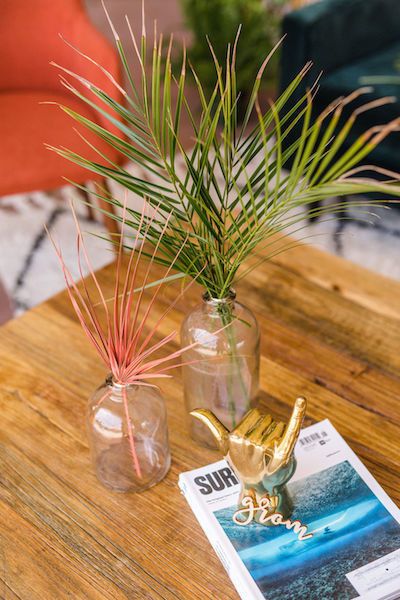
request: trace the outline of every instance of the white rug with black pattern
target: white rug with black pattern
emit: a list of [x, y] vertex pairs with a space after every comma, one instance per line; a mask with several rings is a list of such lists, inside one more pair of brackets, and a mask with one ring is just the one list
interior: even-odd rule
[[[0, 277], [13, 301], [15, 315], [19, 314], [45, 300], [64, 288], [65, 284], [52, 246], [44, 231], [44, 223], [61, 248], [72, 273], [78, 278], [76, 259], [76, 233], [67, 200], [72, 198], [80, 216], [83, 230], [97, 234], [103, 233], [104, 227], [100, 222], [89, 219], [85, 207], [79, 202], [79, 192], [70, 187], [66, 187], [54, 193], [39, 192], [0, 198]], [[327, 223], [317, 222], [307, 225], [301, 236], [313, 235], [313, 243], [318, 246], [379, 273], [400, 280], [400, 209], [377, 208], [369, 223], [364, 217], [353, 210], [349, 214], [350, 220], [334, 219]], [[87, 235], [87, 245], [96, 270], [112, 261], [113, 255], [110, 245], [95, 236]]]
[[[65, 288], [65, 282], [53, 247], [44, 229], [45, 224], [62, 250], [65, 259], [75, 278], [79, 277], [76, 259], [76, 231], [69, 206], [68, 201], [72, 197], [84, 231], [101, 234], [105, 228], [98, 222], [89, 219], [86, 208], [80, 201], [79, 195], [73, 188], [67, 187], [52, 194], [41, 192], [0, 198], [0, 277], [10, 296], [14, 307], [14, 313], [18, 315]], [[113, 260], [113, 254], [108, 245], [97, 237], [88, 234], [86, 241], [95, 269], [102, 267]]]

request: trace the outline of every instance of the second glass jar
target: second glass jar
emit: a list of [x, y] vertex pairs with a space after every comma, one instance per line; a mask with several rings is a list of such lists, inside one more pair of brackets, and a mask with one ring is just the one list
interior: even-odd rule
[[[196, 408], [205, 408], [211, 410], [222, 422], [230, 430], [236, 426], [245, 412], [255, 403], [259, 387], [260, 337], [259, 328], [255, 317], [249, 309], [236, 301], [234, 292], [230, 291], [227, 297], [220, 299], [211, 298], [206, 292], [203, 296], [203, 302], [187, 315], [181, 327], [181, 346], [197, 343], [195, 347], [185, 352], [182, 358], [183, 363], [192, 363], [183, 366], [183, 379], [185, 404], [188, 412]], [[215, 443], [209, 431], [199, 420], [189, 417], [189, 427], [192, 438], [201, 444], [215, 448]]]
[[146, 489], [161, 481], [168, 471], [170, 464], [170, 455], [168, 439], [167, 420], [165, 403], [157, 387], [138, 385], [123, 385], [113, 382], [111, 375], [96, 391], [88, 403], [87, 427], [92, 460], [97, 478], [106, 487], [114, 491], [127, 492], [138, 492]]

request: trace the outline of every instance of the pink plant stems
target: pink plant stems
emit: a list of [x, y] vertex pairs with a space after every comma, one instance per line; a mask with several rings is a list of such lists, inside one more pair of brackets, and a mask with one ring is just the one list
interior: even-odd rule
[[134, 467], [136, 473], [139, 479], [143, 478], [142, 477], [142, 473], [135, 446], [134, 436], [132, 430], [132, 423], [130, 418], [125, 385], [122, 388], [122, 393], [127, 424], [129, 444]]
[[[181, 364], [175, 361], [185, 352], [197, 345], [196, 343], [166, 354], [159, 358], [154, 358], [154, 353], [162, 349], [176, 337], [177, 331], [172, 331], [157, 342], [154, 338], [162, 322], [185, 292], [194, 283], [195, 277], [186, 285], [162, 313], [146, 334], [146, 326], [163, 284], [168, 279], [176, 261], [185, 246], [184, 240], [174, 259], [166, 269], [163, 277], [157, 281], [149, 283], [150, 271], [155, 262], [159, 243], [155, 247], [142, 276], [139, 281], [139, 264], [144, 258], [144, 245], [149, 228], [155, 225], [158, 210], [154, 211], [151, 217], [146, 215], [146, 204], [143, 209], [138, 229], [128, 252], [128, 263], [126, 273], [122, 278], [123, 233], [127, 210], [125, 197], [120, 238], [115, 269], [115, 280], [113, 297], [107, 300], [93, 268], [76, 214], [71, 204], [72, 212], [77, 231], [77, 259], [82, 288], [76, 284], [65, 262], [61, 251], [50, 237], [56, 251], [66, 283], [69, 296], [83, 330], [100, 357], [111, 373], [114, 382], [121, 386], [130, 452], [134, 470], [138, 478], [142, 478], [142, 471], [135, 442], [134, 429], [129, 411], [126, 386], [133, 385], [151, 386], [150, 379], [172, 377], [167, 372]], [[82, 258], [85, 262], [94, 286], [94, 293], [85, 281]], [[160, 241], [169, 226], [170, 216], [160, 226]], [[144, 294], [145, 288], [154, 287], [154, 291], [148, 299]], [[103, 310], [105, 319], [100, 318], [99, 309]]]

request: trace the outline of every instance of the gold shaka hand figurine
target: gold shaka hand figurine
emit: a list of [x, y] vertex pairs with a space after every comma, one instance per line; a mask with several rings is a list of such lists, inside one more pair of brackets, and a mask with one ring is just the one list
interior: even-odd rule
[[277, 422], [269, 415], [262, 415], [258, 409], [253, 409], [248, 412], [237, 426], [230, 432], [209, 409], [196, 409], [190, 414], [200, 420], [208, 427], [215, 438], [222, 454], [234, 470], [242, 484], [241, 499], [246, 496], [251, 496], [256, 506], [262, 498], [268, 497], [271, 502], [271, 512], [279, 512], [286, 518], [290, 516], [293, 506], [285, 485], [290, 480], [296, 468], [296, 463], [293, 452], [300, 431], [306, 408], [306, 399], [300, 396], [295, 402], [292, 414], [287, 426], [282, 422]]

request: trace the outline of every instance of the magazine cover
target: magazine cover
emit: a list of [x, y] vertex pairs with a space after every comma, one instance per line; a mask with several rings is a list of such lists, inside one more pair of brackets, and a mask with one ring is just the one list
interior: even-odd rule
[[297, 462], [296, 473], [287, 485], [295, 507], [290, 520], [298, 519], [313, 536], [300, 541], [295, 532], [283, 526], [266, 526], [253, 521], [247, 526], [236, 525], [232, 518], [237, 508], [240, 483], [224, 460], [181, 475], [179, 485], [242, 598], [292, 600], [299, 597], [309, 600], [362, 598], [366, 600], [400, 598], [400, 512], [327, 419], [301, 431], [295, 450]]

